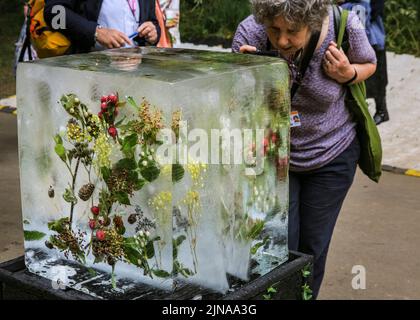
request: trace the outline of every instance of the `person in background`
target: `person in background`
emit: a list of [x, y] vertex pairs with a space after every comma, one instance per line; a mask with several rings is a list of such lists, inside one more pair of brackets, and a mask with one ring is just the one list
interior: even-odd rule
[[166, 26], [166, 18], [162, 10], [159, 0], [156, 0], [156, 15], [161, 31], [161, 36], [159, 41], [157, 45], [157, 47], [162, 48], [171, 48], [172, 44], [171, 37], [168, 30]]
[[26, 41], [30, 41], [26, 39], [27, 33], [27, 20], [28, 10], [28, 6], [25, 2], [23, 11], [25, 19], [22, 27], [17, 41], [15, 44], [15, 62], [14, 67], [15, 73], [17, 68], [17, 64], [24, 61], [35, 60], [37, 59], [37, 54], [35, 50], [32, 46], [30, 42], [24, 42]]
[[384, 24], [384, 10], [385, 0], [342, 0], [340, 1], [342, 7], [346, 9], [355, 11], [359, 13], [361, 20], [365, 22], [366, 32], [370, 43], [374, 49], [377, 59], [377, 70], [373, 76], [366, 81], [367, 91], [368, 98], [372, 98], [375, 100], [376, 112], [374, 116], [375, 123], [378, 125], [389, 120], [389, 115], [387, 107], [386, 94], [386, 88], [388, 84], [387, 62], [386, 51], [386, 34]]
[[[345, 103], [345, 95], [348, 85], [358, 83], [370, 77], [376, 71], [376, 55], [367, 38], [366, 32], [360, 28], [360, 22], [355, 13], [351, 12], [347, 24], [350, 48], [347, 53], [337, 49], [333, 11], [330, 0], [251, 0], [253, 14], [240, 23], [234, 38], [232, 48], [233, 52], [253, 53], [275, 49], [289, 64], [294, 84], [299, 86], [292, 98], [291, 105], [293, 114], [298, 114], [299, 120], [291, 127], [289, 179], [289, 212], [288, 241], [289, 249], [309, 254], [314, 256], [313, 297], [317, 298], [324, 274], [328, 251], [337, 219], [347, 194], [353, 182], [360, 155], [360, 144], [356, 131], [356, 124]], [[312, 43], [314, 49], [306, 72], [302, 79], [299, 66], [303, 56], [307, 56]]]
[[179, 0], [156, 0], [159, 4], [159, 8], [160, 8], [163, 14], [165, 23], [164, 24], [167, 37], [170, 43], [165, 47], [172, 47], [181, 43], [179, 31], [180, 12], [179, 7]]
[[[72, 44], [72, 53], [88, 52], [94, 50], [118, 48], [135, 44], [142, 46], [147, 45], [156, 45], [160, 38], [160, 28], [155, 13], [155, 0], [88, 0], [81, 2], [77, 0], [46, 0], [45, 4], [44, 17], [47, 24], [53, 29], [52, 22], [56, 14], [53, 12], [53, 8], [58, 5], [63, 6], [66, 10], [66, 29], [59, 29], [57, 30], [69, 38]], [[128, 37], [133, 34], [133, 40]]]

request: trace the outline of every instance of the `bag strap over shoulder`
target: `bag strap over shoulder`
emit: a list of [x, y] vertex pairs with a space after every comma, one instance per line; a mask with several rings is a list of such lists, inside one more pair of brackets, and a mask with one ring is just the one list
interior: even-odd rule
[[[333, 7], [335, 32], [337, 36], [337, 43], [338, 49], [342, 48], [344, 52], [347, 52], [349, 48], [349, 42], [348, 33], [346, 29], [347, 24], [349, 15], [349, 10], [344, 10], [340, 7], [335, 5]], [[362, 93], [366, 99], [366, 86], [364, 81], [358, 84]]]
[[347, 21], [348, 23], [349, 12], [348, 10], [344, 10], [340, 7], [336, 5], [333, 6], [334, 24], [337, 43], [339, 49], [342, 48], [344, 52], [347, 52], [349, 48], [349, 43], [348, 34], [346, 31]]
[[[359, 166], [364, 173], [373, 181], [378, 182], [381, 175], [382, 149], [380, 136], [374, 121], [369, 112], [368, 105], [366, 101], [366, 91], [365, 82], [363, 81], [358, 83], [349, 85], [346, 98], [346, 105], [354, 116], [357, 126], [358, 137], [361, 145], [361, 153], [359, 161]], [[343, 48], [343, 52], [347, 52], [349, 47], [348, 36], [348, 32], [346, 32], [346, 28], [349, 15], [349, 11], [334, 6], [334, 20], [338, 49]]]

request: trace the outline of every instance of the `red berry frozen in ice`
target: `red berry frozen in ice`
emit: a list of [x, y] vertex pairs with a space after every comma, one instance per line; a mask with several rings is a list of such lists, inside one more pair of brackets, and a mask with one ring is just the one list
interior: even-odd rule
[[263, 143], [264, 147], [267, 147], [269, 144], [269, 140], [266, 138], [264, 138]]
[[93, 230], [94, 230], [96, 225], [96, 221], [92, 219], [90, 219], [89, 222], [89, 227]]
[[115, 127], [111, 126], [110, 128], [109, 126], [108, 132], [111, 137], [115, 138], [117, 135], [117, 129]]
[[107, 102], [108, 97], [106, 96], [102, 96], [101, 99], [101, 103]]
[[269, 148], [269, 140], [266, 138], [264, 138], [263, 143], [263, 148], [262, 155], [265, 156], [267, 155], [267, 152]]
[[271, 139], [271, 141], [274, 145], [277, 141], [277, 135], [276, 134], [272, 134]]
[[97, 215], [95, 216], [99, 215], [100, 211], [100, 208], [98, 206], [94, 206], [91, 208], [91, 212], [95, 215]]
[[101, 230], [97, 230], [96, 234], [96, 238], [100, 241], [104, 241], [106, 237], [106, 235], [105, 231]]
[[108, 99], [111, 103], [116, 104], [117, 104], [118, 100], [117, 96], [114, 94], [112, 94], [108, 96]]

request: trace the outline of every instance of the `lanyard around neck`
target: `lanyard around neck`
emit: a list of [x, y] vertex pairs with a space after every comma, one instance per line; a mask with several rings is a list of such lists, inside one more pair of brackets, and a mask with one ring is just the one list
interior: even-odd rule
[[320, 32], [314, 32], [311, 36], [310, 40], [306, 48], [301, 52], [297, 55], [301, 55], [302, 56], [298, 58], [299, 62], [299, 68], [297, 71], [296, 81], [293, 84], [291, 91], [291, 97], [293, 98], [302, 82], [311, 60], [315, 51], [320, 38]]
[[127, 3], [133, 16], [137, 22], [136, 14], [136, 10], [137, 0], [127, 0]]

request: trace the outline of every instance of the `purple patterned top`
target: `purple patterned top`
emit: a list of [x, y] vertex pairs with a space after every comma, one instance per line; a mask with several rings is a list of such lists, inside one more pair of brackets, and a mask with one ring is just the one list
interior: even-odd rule
[[[302, 126], [291, 128], [291, 144], [290, 167], [291, 171], [307, 171], [316, 169], [324, 166], [336, 158], [349, 146], [356, 136], [355, 124], [344, 103], [345, 87], [324, 74], [322, 67], [322, 60], [331, 41], [336, 41], [333, 13], [330, 9], [330, 20], [328, 33], [319, 50], [316, 51], [309, 65], [301, 85], [292, 101], [292, 111], [299, 111]], [[376, 63], [375, 53], [369, 42], [366, 34], [357, 15], [351, 11], [347, 25], [350, 47], [348, 54], [349, 60], [353, 63], [361, 64], [368, 63]], [[267, 37], [264, 26], [258, 24], [253, 16], [248, 16], [238, 27], [232, 46], [233, 52], [239, 52], [240, 46], [246, 44], [254, 46], [261, 50], [265, 50], [267, 45]]]

